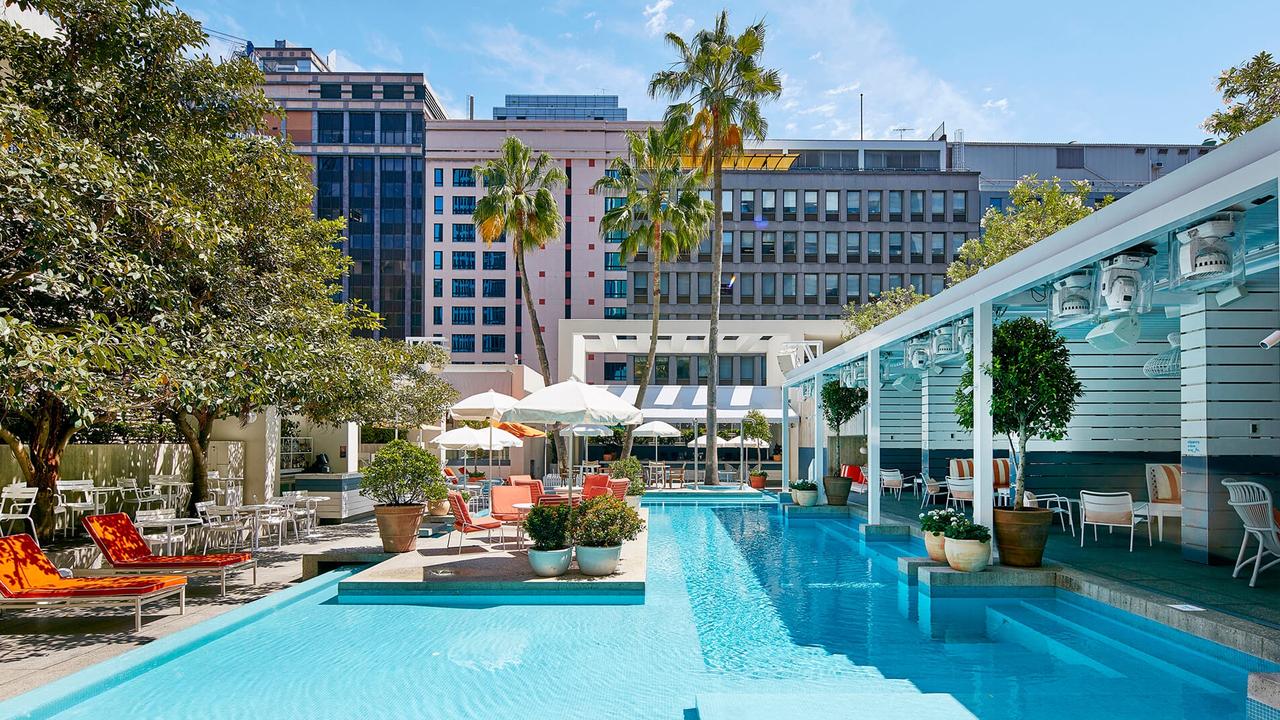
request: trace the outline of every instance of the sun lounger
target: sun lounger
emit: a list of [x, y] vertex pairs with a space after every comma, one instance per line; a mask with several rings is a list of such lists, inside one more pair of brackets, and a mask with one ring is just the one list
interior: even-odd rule
[[219, 576], [221, 594], [226, 593], [226, 580], [228, 573], [251, 569], [255, 586], [257, 562], [250, 553], [240, 552], [196, 555], [164, 556], [153, 555], [147, 543], [125, 513], [87, 516], [81, 521], [102, 554], [105, 568], [91, 572], [113, 575], [160, 573], [191, 576]]

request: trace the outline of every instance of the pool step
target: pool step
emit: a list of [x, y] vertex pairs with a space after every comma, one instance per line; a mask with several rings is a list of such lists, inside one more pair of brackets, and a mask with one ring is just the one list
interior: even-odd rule
[[696, 697], [697, 720], [773, 720], [802, 717], [806, 720], [880, 720], [884, 718], [906, 718], [910, 720], [976, 720], [975, 716], [952, 696], [943, 694], [890, 693], [870, 694], [813, 693], [804, 691], [802, 682], [799, 691], [791, 693], [701, 694]]
[[1129, 677], [1144, 670], [1155, 671], [1167, 679], [1171, 678], [1212, 692], [1229, 692], [1233, 690], [1207, 678], [1206, 670], [1221, 678], [1218, 660], [1188, 653], [1186, 649], [1145, 633], [1134, 632], [1107, 618], [1085, 611], [1080, 615], [1069, 612], [1068, 606], [1056, 602], [1051, 608], [1029, 603], [1018, 603], [987, 607], [988, 634], [993, 639], [1011, 641], [1033, 650], [1047, 652], [1067, 663], [1089, 667], [1109, 678]]

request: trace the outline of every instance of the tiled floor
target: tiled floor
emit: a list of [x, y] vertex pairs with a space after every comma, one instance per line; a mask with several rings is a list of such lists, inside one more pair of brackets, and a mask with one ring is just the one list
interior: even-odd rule
[[0, 699], [8, 698], [228, 611], [296, 583], [301, 577], [301, 554], [332, 547], [378, 544], [376, 527], [369, 521], [360, 523], [319, 527], [316, 540], [265, 548], [258, 553], [258, 585], [250, 585], [248, 573], [228, 579], [227, 596], [219, 596], [217, 580], [194, 579], [188, 587], [186, 613], [178, 616], [177, 602], [160, 602], [144, 606], [142, 632], [134, 633], [132, 610], [122, 608], [92, 609], [56, 609], [6, 612], [0, 615]]
[[[1089, 572], [1170, 596], [1171, 601], [1198, 605], [1280, 629], [1280, 566], [1260, 575], [1256, 587], [1249, 588], [1247, 573], [1233, 580], [1231, 565], [1208, 565], [1182, 560], [1179, 543], [1180, 535], [1177, 521], [1166, 521], [1163, 543], [1158, 540], [1149, 548], [1144, 527], [1138, 529], [1133, 552], [1128, 550], [1128, 533], [1099, 531], [1098, 542], [1093, 541], [1092, 527], [1082, 549], [1078, 538], [1054, 525], [1046, 552], [1046, 558]], [[882, 511], [901, 519], [916, 520], [920, 511], [920, 499], [905, 493], [900, 501], [886, 495], [882, 501]]]

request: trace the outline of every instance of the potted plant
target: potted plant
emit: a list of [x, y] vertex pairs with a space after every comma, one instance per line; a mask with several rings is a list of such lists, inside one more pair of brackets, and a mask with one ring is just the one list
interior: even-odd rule
[[835, 444], [834, 467], [831, 473], [823, 477], [823, 481], [828, 504], [846, 506], [853, 479], [844, 476], [840, 472], [841, 457], [840, 452], [840, 433], [843, 425], [854, 418], [862, 409], [868, 398], [867, 389], [858, 387], [845, 387], [837, 380], [832, 380], [825, 383], [820, 391], [823, 411], [828, 427], [835, 435]]
[[644, 522], [635, 510], [609, 493], [587, 500], [573, 513], [572, 536], [577, 547], [577, 557], [579, 569], [585, 576], [605, 576], [615, 572], [620, 558], [622, 543], [636, 538], [644, 527]]
[[402, 440], [393, 440], [378, 451], [365, 469], [360, 484], [361, 493], [375, 502], [375, 517], [385, 552], [407, 552], [415, 547], [427, 497], [434, 492], [432, 484], [444, 485], [437, 458], [424, 449]]
[[485, 472], [480, 471], [476, 470], [477, 471], [470, 471], [466, 474], [468, 478], [471, 482], [476, 483], [484, 481], [487, 477]]
[[616, 479], [626, 478], [629, 482], [625, 497], [627, 504], [634, 508], [638, 508], [646, 488], [644, 480], [644, 473], [643, 466], [640, 460], [633, 456], [628, 456], [611, 464], [609, 468], [611, 478]]
[[808, 480], [798, 480], [790, 484], [790, 493], [793, 500], [797, 505], [804, 507], [808, 507], [816, 505], [818, 498], [818, 488], [815, 482]]
[[451, 514], [451, 510], [448, 502], [448, 488], [443, 480], [430, 482], [426, 490], [424, 499], [427, 504], [426, 514], [435, 517], [443, 517]]
[[768, 474], [760, 465], [757, 465], [749, 471], [749, 482], [751, 487], [758, 490], [764, 490]]
[[933, 561], [943, 563], [947, 562], [945, 551], [945, 530], [952, 524], [965, 518], [962, 514], [950, 508], [944, 509], [934, 509], [919, 515], [920, 523], [923, 534], [928, 556]]
[[[1013, 509], [994, 509], [994, 524], [1001, 564], [1020, 567], [1040, 567], [1053, 513], [1046, 509], [1024, 507], [1027, 443], [1032, 438], [1059, 440], [1064, 439], [1078, 399], [1083, 396], [1082, 386], [1070, 362], [1070, 353], [1064, 337], [1044, 321], [1025, 316], [998, 324], [992, 334], [992, 362], [981, 369], [992, 378], [992, 422], [994, 431], [1005, 434], [1009, 441], [1016, 465], [1013, 492]], [[968, 368], [955, 394], [955, 412], [960, 425], [969, 431], [973, 429], [972, 355], [968, 354]]]
[[541, 577], [556, 577], [564, 574], [570, 565], [572, 550], [570, 543], [570, 523], [571, 507], [565, 503], [558, 505], [539, 505], [531, 508], [523, 521], [523, 527], [532, 545], [528, 553], [530, 564], [535, 574]]
[[985, 526], [974, 523], [961, 515], [944, 529], [945, 541], [944, 551], [947, 563], [954, 570], [965, 572], [980, 572], [988, 566], [990, 561], [990, 545], [991, 533]]

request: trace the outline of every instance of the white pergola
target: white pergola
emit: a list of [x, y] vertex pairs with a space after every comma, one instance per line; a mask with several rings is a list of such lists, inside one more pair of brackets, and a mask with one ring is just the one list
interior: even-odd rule
[[[1149, 240], [1161, 250], [1152, 262], [1164, 276], [1156, 275], [1150, 323], [1178, 322], [1177, 308], [1197, 307], [1215, 309], [1233, 298], [1195, 296], [1169, 289], [1169, 239], [1183, 229], [1228, 210], [1248, 217], [1246, 266], [1250, 285], [1259, 284], [1267, 305], [1258, 314], [1262, 324], [1275, 322], [1276, 308], [1269, 308], [1280, 284], [1280, 251], [1277, 247], [1277, 179], [1280, 175], [1280, 123], [1278, 119], [1214, 151], [890, 320], [785, 373], [781, 418], [787, 423], [790, 391], [802, 389], [813, 398], [814, 419], [822, 418], [820, 385], [856, 364], [870, 395], [864, 411], [867, 431], [869, 523], [881, 522], [882, 411], [884, 404], [885, 358], [901, 358], [905, 342], [963, 319], [971, 322], [973, 354], [978, 367], [991, 361], [993, 323], [998, 312], [1045, 316], [1046, 304], [1039, 290], [1052, 281]], [[975, 521], [991, 527], [994, 501], [992, 459], [991, 378], [979, 370], [973, 376], [975, 413], [973, 438]], [[1207, 433], [1208, 418], [1197, 418], [1183, 390], [1181, 427], [1183, 456], [1206, 451], [1186, 438]], [[1280, 351], [1271, 350], [1272, 355], [1248, 356], [1260, 364], [1259, 387], [1267, 401], [1280, 387], [1280, 379], [1267, 371], [1280, 357]], [[824, 464], [826, 437], [824, 422], [814, 422], [815, 463], [820, 474]], [[1262, 440], [1277, 430], [1270, 415], [1280, 415], [1274, 402], [1261, 410]], [[789, 488], [792, 449], [784, 432], [783, 489]], [[1204, 353], [1209, 365], [1233, 350], [1215, 346]], [[1267, 333], [1250, 326], [1245, 332], [1253, 349]], [[1202, 368], [1181, 371], [1185, 387], [1189, 373], [1199, 373], [1202, 386], [1213, 387]], [[1236, 343], [1240, 354], [1251, 350]]]

